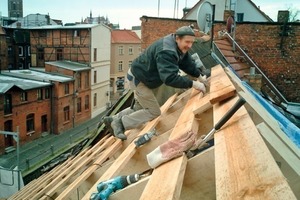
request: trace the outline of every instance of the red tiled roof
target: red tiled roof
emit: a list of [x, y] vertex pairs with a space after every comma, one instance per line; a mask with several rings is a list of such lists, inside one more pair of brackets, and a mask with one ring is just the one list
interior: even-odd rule
[[111, 42], [114, 43], [141, 43], [141, 41], [137, 34], [134, 32], [130, 30], [112, 30], [111, 35]]

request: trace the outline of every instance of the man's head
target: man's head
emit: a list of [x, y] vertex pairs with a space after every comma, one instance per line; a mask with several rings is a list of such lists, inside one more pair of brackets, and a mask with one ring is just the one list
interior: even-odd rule
[[191, 48], [195, 38], [195, 34], [193, 30], [190, 26], [183, 26], [176, 30], [175, 34], [176, 38], [176, 42], [179, 49], [184, 53], [185, 53]]

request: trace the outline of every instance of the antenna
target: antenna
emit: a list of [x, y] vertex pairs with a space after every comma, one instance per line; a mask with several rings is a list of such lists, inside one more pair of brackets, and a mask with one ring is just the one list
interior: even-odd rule
[[197, 23], [200, 30], [201, 31], [202, 31], [206, 34], [210, 31], [212, 27], [214, 11], [213, 6], [210, 2], [206, 1], [204, 1], [200, 6], [197, 12]]

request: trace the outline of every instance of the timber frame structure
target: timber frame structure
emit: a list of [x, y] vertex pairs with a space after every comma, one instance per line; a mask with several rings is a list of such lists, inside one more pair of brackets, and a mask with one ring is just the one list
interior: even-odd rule
[[[288, 200], [300, 198], [300, 150], [286, 135], [280, 128], [277, 121], [249, 92], [234, 73], [230, 69], [217, 65], [211, 69], [211, 75], [208, 92], [204, 95], [193, 89], [171, 96], [161, 108], [162, 114], [157, 118], [149, 122], [139, 129], [130, 130], [126, 132], [128, 139], [123, 142], [111, 136], [107, 135], [94, 145], [86, 148], [78, 154], [37, 179], [32, 181], [17, 193], [8, 199], [41, 199], [45, 200], [56, 199], [64, 200], [69, 199], [89, 199], [92, 193], [96, 191], [97, 184], [120, 175], [126, 175], [145, 172], [149, 169], [145, 156], [159, 145], [168, 140], [181, 135], [191, 130], [200, 136], [208, 133], [219, 120], [241, 96], [246, 100], [246, 104], [239, 109], [233, 116], [214, 136], [214, 145], [208, 148], [191, 158], [187, 158], [185, 154], [166, 163], [153, 170], [151, 174], [135, 183], [111, 195], [109, 199], [113, 200], [122, 199], [164, 200], [169, 199], [258, 199], [269, 199]], [[139, 136], [155, 127], [158, 134], [150, 142], [137, 149], [133, 141]]]
[[31, 29], [30, 33], [31, 53], [32, 67], [44, 67], [45, 62], [60, 60], [68, 60], [85, 64], [89, 64], [90, 60], [91, 36], [91, 28], [77, 27], [65, 27], [53, 28], [49, 27], [49, 29]]

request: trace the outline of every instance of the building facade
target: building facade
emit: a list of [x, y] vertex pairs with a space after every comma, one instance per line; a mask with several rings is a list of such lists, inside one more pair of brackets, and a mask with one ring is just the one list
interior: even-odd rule
[[76, 24], [78, 25], [62, 26], [50, 26], [31, 28], [30, 31], [31, 57], [31, 64], [33, 68], [45, 68], [45, 62], [57, 61], [61, 61], [65, 60], [88, 65], [90, 68], [91, 103], [91, 116], [92, 118], [100, 114], [107, 109], [107, 105], [110, 105], [109, 90], [110, 58], [110, 48], [111, 32], [110, 28], [102, 24]]
[[8, 0], [8, 17], [22, 18], [23, 16], [23, 0]]
[[54, 84], [53, 103], [54, 108], [53, 113], [54, 118], [53, 121], [54, 133], [58, 133], [75, 127], [76, 124], [79, 124], [91, 118], [91, 102], [90, 71], [90, 67], [85, 64], [80, 64], [75, 62], [67, 61], [54, 61], [50, 62], [45, 62], [45, 70], [52, 74], [61, 74], [70, 78], [73, 81], [57, 81], [51, 80]]
[[[218, 21], [226, 21], [229, 16], [228, 12], [229, 13], [230, 13], [235, 17], [236, 21], [241, 22], [245, 21], [256, 22], [269, 22], [273, 20], [263, 12], [250, 0], [235, 0], [225, 1], [213, 0], [209, 0], [207, 2], [212, 3], [210, 4], [215, 5], [215, 20]], [[198, 11], [202, 3], [205, 2], [204, 0], [201, 0], [183, 16], [183, 19], [193, 20], [197, 20], [198, 16]]]
[[[48, 82], [37, 81], [9, 76], [1, 74], [0, 79], [0, 130], [14, 132], [18, 131], [21, 144], [40, 137], [42, 133], [50, 131], [51, 111], [51, 92], [52, 84]], [[8, 147], [14, 145], [13, 137], [8, 135], [0, 135], [0, 152], [2, 152]]]
[[111, 62], [110, 85], [110, 90], [112, 94], [121, 93], [128, 87], [125, 82], [128, 69], [131, 67], [132, 62], [141, 52], [141, 41], [137, 34], [130, 30], [112, 30], [111, 49]]

